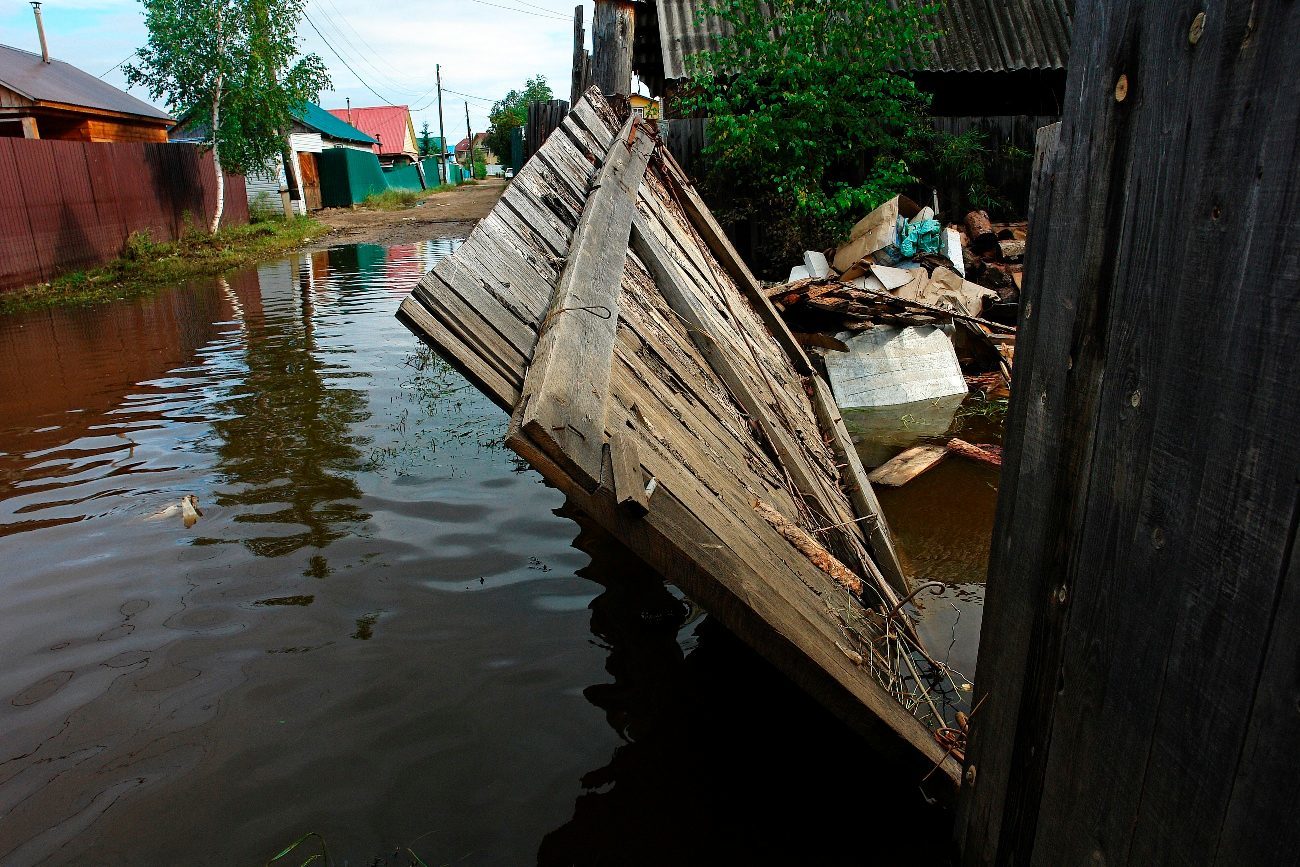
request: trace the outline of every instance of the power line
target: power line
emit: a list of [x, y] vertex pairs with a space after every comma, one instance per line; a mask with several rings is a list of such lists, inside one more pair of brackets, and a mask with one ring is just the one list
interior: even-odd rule
[[[332, 14], [322, 6], [317, 6], [317, 11], [324, 16], [324, 20], [335, 32], [343, 44], [350, 48], [354, 61], [358, 61], [370, 67], [378, 78], [378, 83], [391, 91], [412, 95], [418, 92], [416, 88], [406, 84], [398, 78], [382, 69], [370, 58], [379, 54], [350, 24], [342, 13], [331, 3], [330, 7], [335, 9], [335, 14]], [[340, 19], [369, 50], [365, 51], [357, 47], [340, 24]], [[421, 92], [417, 99], [423, 99], [429, 91]]]
[[557, 20], [570, 21], [569, 17], [561, 15], [557, 13], [546, 13], [536, 12], [525, 9], [488, 2], [488, 0], [471, 0], [474, 2], [497, 8], [535, 16]]
[[106, 76], [126, 63], [134, 57], [137, 52], [133, 52], [113, 66], [97, 77], [102, 79]]
[[363, 86], [383, 102], [391, 106], [397, 106], [377, 92], [369, 83], [365, 81], [324, 36], [311, 18], [304, 13], [304, 18], [324, 43], [339, 60], [357, 79]]

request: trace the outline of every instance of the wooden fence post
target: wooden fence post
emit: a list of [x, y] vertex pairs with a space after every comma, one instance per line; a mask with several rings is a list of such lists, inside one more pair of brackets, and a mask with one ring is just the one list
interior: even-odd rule
[[597, 85], [606, 96], [617, 94], [627, 96], [631, 91], [633, 41], [635, 28], [635, 16], [634, 5], [626, 0], [596, 0], [593, 21], [593, 38], [591, 82]]
[[1283, 2], [1167, 4], [1116, 0], [1078, 5], [1064, 115], [1054, 151], [1045, 132], [1038, 162], [1006, 452], [986, 596], [971, 739], [956, 827], [965, 864], [1049, 864], [1278, 863], [1292, 861], [1300, 844], [1295, 746], [1299, 741], [1300, 560], [1294, 548], [1300, 519], [1300, 380], [1294, 360], [1300, 341], [1300, 168], [1294, 143], [1300, 138], [1294, 83], [1300, 75], [1300, 6]]

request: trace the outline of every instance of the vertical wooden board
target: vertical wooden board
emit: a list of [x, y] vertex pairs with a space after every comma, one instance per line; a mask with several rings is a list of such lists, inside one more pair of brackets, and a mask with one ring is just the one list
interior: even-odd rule
[[[1052, 204], [1049, 232], [1036, 227], [1025, 280], [1032, 301], [1018, 347], [1006, 471], [995, 534], [984, 634], [1006, 622], [1027, 638], [1019, 647], [1003, 636], [981, 648], [981, 690], [1003, 708], [977, 719], [970, 756], [979, 780], [964, 809], [968, 863], [1187, 863], [1296, 850], [1300, 829], [1274, 785], [1276, 748], [1295, 732], [1294, 650], [1285, 663], [1270, 646], [1297, 625], [1292, 564], [1300, 467], [1292, 439], [1300, 418], [1293, 358], [1300, 331], [1296, 286], [1298, 116], [1274, 107], [1294, 104], [1300, 12], [1292, 3], [1215, 4], [1197, 41], [1187, 38], [1194, 9], [1122, 1], [1080, 10]], [[1246, 840], [1256, 811], [1276, 818], [1261, 841]], [[1176, 229], [1163, 230], [1148, 220], [1152, 213], [1184, 214]], [[1018, 600], [1033, 613], [1027, 627], [1008, 614]], [[1286, 694], [1291, 719], [1277, 713]]]
[[25, 166], [19, 161], [15, 146], [18, 139], [2, 138], [0, 142], [0, 247], [5, 251], [0, 260], [0, 291], [19, 287], [38, 281], [42, 278], [41, 266], [27, 208], [24, 187]]

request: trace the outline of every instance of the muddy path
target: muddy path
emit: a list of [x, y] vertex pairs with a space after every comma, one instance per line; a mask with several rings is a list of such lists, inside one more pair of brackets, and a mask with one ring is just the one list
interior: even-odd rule
[[393, 211], [341, 208], [324, 209], [312, 215], [331, 229], [331, 233], [313, 246], [328, 246], [340, 243], [401, 244], [448, 237], [465, 237], [476, 222], [488, 214], [504, 191], [507, 182], [499, 179], [487, 179], [471, 185], [463, 185], [453, 190], [432, 195], [410, 208]]

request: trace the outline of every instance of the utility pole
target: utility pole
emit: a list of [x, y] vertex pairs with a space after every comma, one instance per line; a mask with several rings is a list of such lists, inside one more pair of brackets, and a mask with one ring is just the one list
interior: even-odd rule
[[474, 164], [475, 166], [474, 153], [473, 136], [470, 125], [470, 121], [467, 100], [464, 104], [465, 110], [467, 129], [467, 137], [468, 141], [467, 156], [471, 179], [475, 178]]
[[448, 181], [446, 162], [446, 140], [445, 136], [440, 73], [440, 64], [436, 64], [435, 68], [436, 72], [437, 98], [438, 106], [440, 142], [438, 159], [439, 175], [439, 185], [445, 185]]

